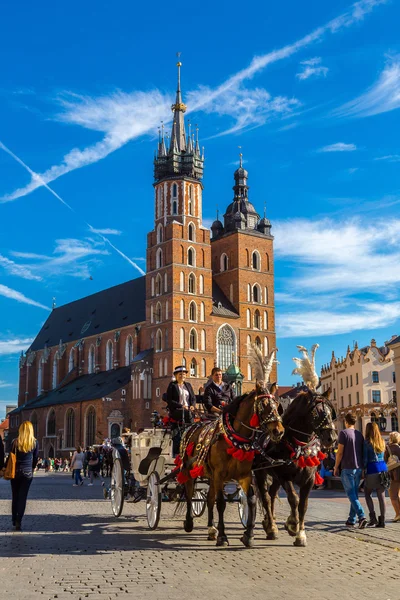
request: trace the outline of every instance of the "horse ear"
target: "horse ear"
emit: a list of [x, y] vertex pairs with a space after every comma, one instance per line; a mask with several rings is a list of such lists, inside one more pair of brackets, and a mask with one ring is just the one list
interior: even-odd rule
[[322, 395], [322, 397], [327, 398], [325, 399], [329, 400], [331, 395], [331, 390], [329, 387]]
[[277, 383], [278, 382], [272, 382], [274, 383], [270, 384], [269, 393], [274, 396], [278, 388]]

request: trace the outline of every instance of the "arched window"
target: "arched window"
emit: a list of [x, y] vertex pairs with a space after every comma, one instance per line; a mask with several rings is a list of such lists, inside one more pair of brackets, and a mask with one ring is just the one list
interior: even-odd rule
[[189, 305], [189, 321], [196, 322], [197, 320], [197, 307], [195, 302], [191, 302]]
[[250, 302], [251, 302], [251, 285], [249, 284], [247, 284], [247, 301]]
[[162, 267], [163, 265], [163, 256], [162, 249], [160, 248], [158, 248], [156, 254], [156, 268], [158, 269]]
[[258, 284], [255, 284], [253, 287], [253, 301], [257, 303], [260, 303], [261, 301], [261, 290]]
[[92, 406], [88, 408], [86, 413], [85, 426], [86, 434], [85, 439], [85, 446], [91, 446], [95, 443], [96, 439], [96, 413], [95, 408]]
[[172, 214], [175, 215], [177, 214], [177, 202], [175, 199], [172, 204]]
[[128, 335], [125, 345], [125, 365], [127, 366], [132, 363], [133, 357], [133, 340], [131, 335]]
[[47, 422], [47, 436], [55, 436], [56, 434], [56, 415], [54, 409], [51, 409], [48, 415]]
[[201, 302], [200, 305], [200, 321], [203, 322], [205, 321], [205, 307], [204, 302]]
[[268, 338], [266, 336], [264, 339], [264, 356], [267, 356], [269, 352]]
[[70, 372], [74, 369], [75, 363], [75, 358], [74, 354], [75, 354], [74, 348], [71, 348], [70, 350], [69, 357], [68, 368], [68, 372]]
[[156, 279], [156, 284], [155, 288], [156, 296], [158, 296], [162, 294], [162, 279], [160, 273], [158, 273]]
[[172, 190], [172, 195], [175, 199], [177, 196], [177, 184], [175, 183], [173, 183]]
[[169, 305], [168, 301], [166, 301], [165, 306], [165, 319], [168, 320], [169, 310]]
[[183, 299], [181, 299], [180, 302], [180, 319], [184, 319], [185, 317], [185, 304]]
[[163, 361], [160, 357], [159, 362], [159, 377], [162, 377], [163, 375]]
[[195, 231], [194, 226], [191, 222], [188, 227], [188, 239], [191, 241], [195, 241]]
[[90, 374], [94, 373], [95, 369], [95, 349], [94, 345], [91, 345], [89, 349], [88, 358], [88, 373]]
[[262, 350], [262, 345], [261, 340], [258, 335], [257, 337], [256, 335], [255, 342], [256, 346], [261, 350]]
[[193, 188], [192, 184], [189, 184], [188, 193], [189, 198], [188, 203], [188, 209], [189, 215], [193, 215], [194, 214], [193, 209]]
[[168, 290], [168, 277], [166, 272], [164, 275], [164, 292], [165, 294]]
[[398, 418], [396, 414], [395, 412], [391, 413], [391, 430], [394, 431], [398, 431]]
[[199, 292], [200, 294], [204, 294], [204, 277], [205, 276], [201, 275], [199, 277]]
[[265, 255], [266, 259], [265, 271], [269, 271], [270, 270], [269, 259], [269, 255], [267, 254]]
[[158, 329], [156, 335], [156, 352], [161, 352], [162, 350], [162, 333], [160, 329]]
[[250, 363], [248, 364], [247, 373], [247, 377], [250, 382], [252, 379], [252, 371]]
[[197, 377], [197, 362], [195, 358], [194, 357], [191, 361], [190, 366], [190, 376], [193, 377]]
[[164, 360], [164, 375], [166, 376], [168, 373], [168, 362], [166, 357]]
[[220, 272], [228, 270], [228, 256], [224, 253], [223, 253], [220, 258]]
[[154, 308], [152, 304], [150, 307], [150, 322], [153, 323], [154, 321]]
[[193, 327], [190, 331], [189, 338], [189, 349], [192, 350], [197, 350], [197, 333], [195, 329]]
[[261, 268], [261, 262], [260, 255], [258, 251], [253, 251], [252, 256], [252, 268], [255, 270], [259, 271]]
[[154, 296], [154, 295], [155, 291], [154, 293], [155, 288], [154, 283], [154, 279], [152, 276], [151, 283], [151, 295]]
[[43, 388], [43, 361], [41, 358], [39, 361], [37, 379], [37, 395], [41, 395]]
[[259, 329], [261, 329], [261, 317], [260, 313], [258, 309], [257, 308], [254, 314], [254, 328]]
[[52, 374], [52, 389], [55, 389], [58, 383], [58, 352], [56, 352], [53, 359]]
[[34, 411], [31, 416], [30, 419], [30, 420], [32, 424], [34, 433], [34, 437], [37, 438], [38, 436], [38, 420], [37, 413]]
[[73, 409], [69, 408], [66, 414], [66, 420], [65, 429], [66, 433], [65, 440], [65, 448], [75, 448], [75, 413]]
[[181, 328], [180, 331], [180, 348], [183, 349], [184, 349], [185, 343], [185, 333], [184, 328]]
[[236, 342], [234, 330], [227, 324], [220, 327], [218, 331], [217, 338], [217, 366], [224, 371], [228, 369], [228, 368], [232, 363], [236, 363]]
[[196, 292], [196, 282], [195, 277], [193, 273], [190, 273], [188, 280], [188, 292], [191, 294], [195, 294]]
[[113, 367], [113, 345], [111, 340], [107, 340], [106, 351], [106, 370], [111, 370]]
[[201, 350], [204, 351], [206, 350], [206, 333], [204, 329], [201, 332]]
[[201, 375], [202, 377], [206, 377], [206, 360], [204, 359], [202, 359], [201, 364]]
[[195, 266], [195, 253], [194, 249], [190, 247], [188, 250], [188, 265], [193, 266]]
[[268, 330], [268, 315], [267, 311], [264, 311], [264, 329], [267, 330]]
[[266, 287], [264, 287], [264, 302], [267, 306], [268, 302], [268, 288]]
[[184, 274], [182, 271], [180, 274], [180, 291], [184, 291]]
[[163, 242], [163, 227], [161, 223], [157, 226], [157, 242], [158, 244]]
[[159, 301], [156, 306], [155, 315], [155, 321], [156, 323], [160, 323], [162, 319], [162, 309], [161, 304]]

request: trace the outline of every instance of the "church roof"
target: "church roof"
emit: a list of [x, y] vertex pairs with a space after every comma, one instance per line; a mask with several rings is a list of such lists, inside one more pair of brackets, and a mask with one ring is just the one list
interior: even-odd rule
[[212, 290], [213, 306], [212, 314], [225, 317], [232, 318], [239, 318], [239, 315], [232, 304], [225, 295], [217, 283], [213, 280], [212, 286]]
[[145, 321], [146, 317], [145, 310], [145, 275], [75, 301], [53, 309], [31, 346], [29, 350], [34, 351], [42, 349], [46, 346], [50, 347], [58, 345], [61, 339], [64, 343], [77, 340], [86, 337], [117, 329]]
[[11, 412], [10, 415], [14, 415], [24, 410], [32, 410], [44, 407], [93, 400], [104, 397], [127, 385], [131, 377], [131, 366], [127, 366], [112, 370], [104, 371], [97, 373], [83, 375], [77, 378], [63, 386], [55, 389], [46, 394], [43, 394]]

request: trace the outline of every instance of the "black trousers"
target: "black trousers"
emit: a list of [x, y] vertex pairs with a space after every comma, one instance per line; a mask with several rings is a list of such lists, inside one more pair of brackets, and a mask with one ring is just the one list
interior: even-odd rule
[[28, 476], [21, 474], [17, 473], [15, 479], [11, 479], [12, 497], [12, 520], [14, 523], [17, 521], [21, 522], [25, 512], [27, 498], [29, 490], [32, 480], [32, 475]]

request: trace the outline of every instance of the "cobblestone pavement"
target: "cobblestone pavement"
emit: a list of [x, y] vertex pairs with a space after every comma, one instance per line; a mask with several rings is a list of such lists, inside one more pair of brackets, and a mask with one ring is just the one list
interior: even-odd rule
[[[156, 531], [148, 531], [144, 512], [145, 504], [125, 504], [123, 515], [118, 519], [112, 518], [109, 502], [102, 499], [102, 490], [98, 481], [93, 487], [72, 487], [71, 478], [66, 474], [37, 474], [32, 485], [22, 532], [12, 532], [10, 518], [10, 484], [0, 479], [1, 586], [4, 597], [11, 596], [18, 600], [37, 599], [84, 599], [104, 600], [138, 595], [156, 600], [175, 598], [235, 600], [241, 598], [263, 599], [272, 598], [303, 600], [311, 598], [322, 600], [337, 598], [372, 600], [400, 600], [399, 570], [400, 564], [400, 524], [389, 523], [386, 529], [348, 532], [342, 527], [348, 511], [347, 501], [340, 492], [314, 492], [308, 509], [308, 548], [294, 548], [291, 539], [283, 530], [278, 541], [267, 542], [259, 523], [256, 532], [256, 547], [250, 550], [244, 548], [239, 541], [241, 531], [236, 504], [229, 505], [226, 518], [230, 547], [222, 549], [216, 548], [213, 542], [206, 542], [206, 517], [196, 520], [196, 527], [190, 535], [182, 529], [182, 517], [174, 517], [174, 506], [163, 502], [160, 526]], [[282, 499], [277, 508], [280, 525], [288, 513], [286, 499]], [[388, 519], [394, 516], [389, 506]]]

